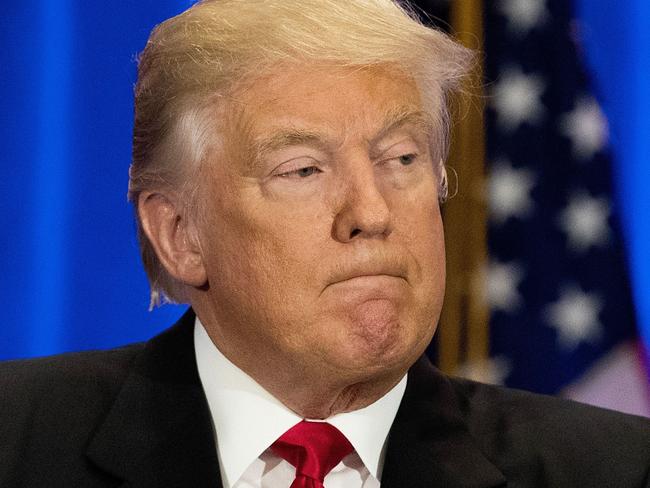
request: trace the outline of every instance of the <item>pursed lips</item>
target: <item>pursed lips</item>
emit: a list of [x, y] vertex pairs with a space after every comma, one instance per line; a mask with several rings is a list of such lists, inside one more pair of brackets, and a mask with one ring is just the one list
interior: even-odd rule
[[346, 266], [342, 266], [338, 271], [334, 272], [328, 281], [334, 283], [366, 276], [385, 276], [406, 279], [407, 273], [406, 267], [401, 260], [384, 258], [375, 262], [361, 262]]
[[361, 286], [365, 285], [372, 286], [382, 285], [382, 282], [388, 284], [387, 280], [399, 279], [408, 283], [405, 270], [400, 269], [396, 266], [392, 267], [373, 267], [376, 269], [351, 270], [347, 272], [337, 274], [329, 280], [327, 284], [323, 289], [321, 293], [330, 286], [349, 283], [351, 285], [357, 284]]
[[325, 288], [320, 295], [326, 294], [335, 299], [339, 307], [343, 306], [344, 308], [355, 307], [361, 303], [376, 300], [388, 300], [392, 302], [401, 298], [405, 292], [404, 285], [408, 283], [404, 277], [391, 274], [382, 273], [380, 274], [366, 274], [352, 275], [329, 284]]
[[354, 275], [344, 278], [330, 284], [342, 283], [342, 282], [355, 280], [367, 278], [369, 279], [386, 277], [387, 278], [391, 278], [406, 279], [399, 275], [392, 274], [386, 273], [370, 273], [364, 274]]

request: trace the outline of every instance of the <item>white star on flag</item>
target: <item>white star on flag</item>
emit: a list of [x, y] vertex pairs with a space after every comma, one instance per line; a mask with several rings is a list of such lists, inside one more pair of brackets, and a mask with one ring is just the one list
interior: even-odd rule
[[540, 76], [532, 74], [525, 74], [517, 67], [510, 66], [504, 70], [492, 92], [492, 103], [497, 113], [499, 125], [506, 131], [513, 131], [525, 122], [532, 123], [539, 122], [544, 114], [544, 107], [540, 99], [545, 89], [545, 85]]
[[559, 224], [568, 237], [568, 245], [574, 252], [583, 252], [593, 246], [606, 245], [610, 238], [610, 229], [608, 223], [608, 218], [610, 214], [610, 206], [607, 198], [594, 198], [580, 191], [572, 196], [567, 206], [561, 213], [559, 219]]
[[496, 384], [502, 385], [512, 370], [512, 367], [509, 360], [503, 356], [490, 357], [483, 360], [466, 363], [460, 366], [456, 374], [462, 377], [483, 383]]
[[505, 312], [513, 312], [520, 308], [522, 304], [522, 298], [518, 291], [518, 287], [523, 279], [524, 275], [523, 267], [519, 264], [514, 262], [508, 263], [504, 263], [496, 261], [491, 261], [488, 266], [487, 273], [487, 296], [489, 305], [492, 311], [499, 310]]
[[591, 159], [597, 153], [605, 147], [609, 137], [609, 131], [607, 121], [601, 110], [599, 105], [593, 97], [584, 96], [578, 100], [573, 111], [566, 114], [561, 118], [559, 123], [561, 132], [571, 140], [574, 155], [579, 159], [585, 161]]
[[551, 327], [555, 328], [558, 334], [557, 338], [559, 345], [568, 350], [573, 350], [582, 342], [596, 342], [602, 337], [603, 327], [599, 320], [599, 315], [603, 307], [603, 300], [595, 294], [586, 293], [575, 286], [565, 288], [558, 301], [546, 307], [544, 313], [546, 321]]
[[548, 13], [545, 4], [545, 0], [501, 0], [498, 6], [501, 13], [508, 18], [508, 28], [520, 37], [527, 34], [530, 30], [546, 21], [548, 17]]
[[525, 218], [531, 213], [534, 204], [530, 194], [535, 184], [535, 175], [531, 170], [524, 168], [515, 169], [510, 162], [504, 159], [500, 159], [494, 163], [490, 172], [488, 183], [488, 200], [490, 218], [497, 224], [502, 224], [512, 217]]

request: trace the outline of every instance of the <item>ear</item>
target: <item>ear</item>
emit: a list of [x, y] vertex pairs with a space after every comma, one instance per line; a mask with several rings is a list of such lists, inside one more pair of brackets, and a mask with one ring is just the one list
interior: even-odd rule
[[193, 224], [184, 216], [177, 198], [171, 197], [162, 193], [148, 192], [142, 192], [138, 199], [138, 212], [143, 229], [155, 251], [158, 258], [168, 273], [182, 283], [195, 287], [206, 285], [207, 276]]

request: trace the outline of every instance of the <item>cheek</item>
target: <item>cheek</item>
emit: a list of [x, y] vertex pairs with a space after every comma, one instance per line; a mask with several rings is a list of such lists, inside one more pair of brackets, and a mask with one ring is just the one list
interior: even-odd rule
[[391, 195], [391, 207], [394, 217], [394, 225], [406, 236], [410, 246], [420, 250], [417, 255], [437, 253], [442, 250], [444, 240], [439, 202], [437, 196], [437, 180], [432, 173], [428, 173], [420, 179], [419, 185], [409, 191], [401, 192]]
[[416, 225], [421, 229], [418, 243], [420, 255], [425, 256], [432, 273], [435, 277], [444, 281], [445, 263], [444, 233], [441, 216], [437, 201], [427, 212], [422, 212], [421, 222]]
[[402, 220], [407, 241], [406, 246], [416, 262], [417, 271], [414, 277], [418, 300], [427, 301], [441, 302], [444, 294], [445, 276], [445, 261], [444, 234], [438, 201], [429, 197], [428, 199], [420, 199]]
[[318, 268], [318, 249], [322, 248], [316, 238], [323, 229], [316, 229], [318, 219], [296, 212], [281, 211], [272, 205], [255, 205], [256, 200], [254, 195], [247, 198], [241, 197], [237, 203], [216, 210], [210, 223], [210, 237], [206, 239], [208, 247], [204, 253], [209, 263], [208, 275], [211, 285], [219, 287], [224, 300], [228, 299], [228, 293], [235, 296], [240, 303], [246, 301], [254, 309], [267, 311], [274, 315], [292, 308], [294, 303], [300, 302], [300, 295], [314, 286], [315, 272]]
[[[415, 338], [422, 347], [428, 343], [436, 329], [442, 308], [445, 291], [445, 261], [443, 229], [437, 202], [435, 207], [421, 213], [416, 220], [411, 222], [411, 227], [413, 231], [409, 248], [417, 264], [417, 275], [413, 282], [413, 301], [407, 312], [409, 322], [413, 324], [413, 333]], [[423, 352], [419, 348], [417, 352]]]

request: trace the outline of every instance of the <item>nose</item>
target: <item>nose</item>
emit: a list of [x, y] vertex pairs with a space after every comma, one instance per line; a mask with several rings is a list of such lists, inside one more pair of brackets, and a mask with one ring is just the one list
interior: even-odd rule
[[371, 163], [362, 170], [358, 168], [342, 178], [341, 190], [343, 195], [342, 202], [338, 212], [334, 219], [333, 236], [339, 242], [349, 242], [356, 239], [379, 237], [387, 237], [391, 231], [391, 213], [386, 201], [377, 183]]

